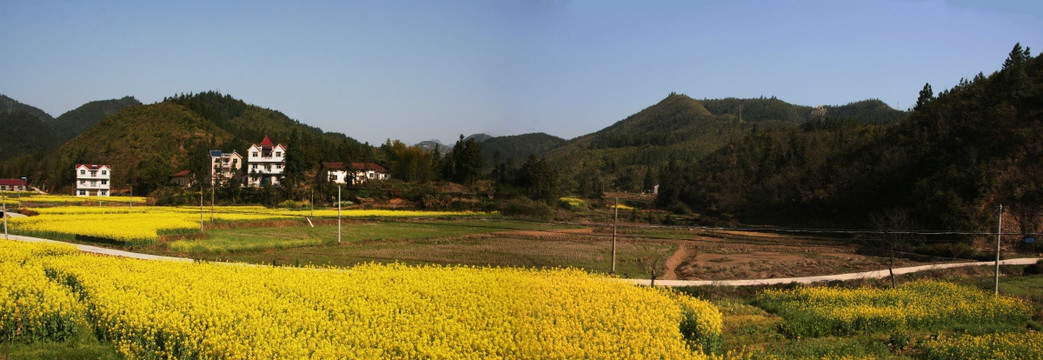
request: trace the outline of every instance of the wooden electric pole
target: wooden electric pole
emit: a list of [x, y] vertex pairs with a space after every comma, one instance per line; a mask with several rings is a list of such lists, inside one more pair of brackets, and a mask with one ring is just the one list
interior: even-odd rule
[[615, 275], [616, 269], [616, 240], [618, 220], [618, 198], [619, 197], [615, 198], [614, 213], [613, 233], [612, 242], [612, 256], [611, 273]]
[[995, 275], [995, 295], [999, 295], [999, 281], [1000, 243], [1002, 231], [1002, 221], [1003, 207], [1002, 203], [999, 207], [999, 212], [996, 245]]

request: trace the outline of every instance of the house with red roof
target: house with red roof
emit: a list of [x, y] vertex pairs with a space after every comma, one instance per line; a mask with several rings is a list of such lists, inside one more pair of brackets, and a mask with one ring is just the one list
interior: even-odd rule
[[182, 187], [189, 187], [193, 185], [192, 178], [192, 173], [186, 169], [178, 172], [171, 176], [170, 184]]
[[247, 186], [258, 187], [265, 185], [280, 185], [284, 176], [286, 161], [286, 146], [282, 144], [274, 144], [266, 134], [261, 143], [251, 145], [246, 152], [247, 156], [246, 180], [245, 183]]
[[76, 177], [74, 196], [110, 196], [110, 191], [111, 169], [109, 165], [87, 164], [76, 164], [74, 169]]
[[23, 179], [0, 179], [0, 191], [27, 191], [27, 180]]

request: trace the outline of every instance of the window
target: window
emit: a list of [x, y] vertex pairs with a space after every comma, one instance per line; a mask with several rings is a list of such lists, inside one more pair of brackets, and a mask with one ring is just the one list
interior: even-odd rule
[[101, 170], [101, 175], [103, 175], [103, 176], [107, 174], [107, 170]]
[[101, 185], [107, 185], [107, 180], [101, 180]]
[[252, 155], [250, 156], [254, 157], [258, 157], [258, 152], [252, 152]]
[[97, 177], [97, 171], [91, 171], [90, 174], [91, 177]]
[[256, 164], [252, 164], [251, 167], [253, 169], [257, 169], [257, 165]]
[[283, 168], [282, 167], [282, 164], [276, 164], [276, 168], [279, 169]]
[[87, 195], [86, 194], [86, 190], [79, 190], [78, 193], [78, 195], [83, 196]]
[[81, 168], [80, 173], [81, 175], [85, 175], [86, 173], [86, 171], [82, 169]]
[[99, 196], [101, 196], [106, 195], [106, 191], [104, 190], [100, 190], [99, 192]]
[[275, 152], [275, 156], [277, 157], [281, 157], [282, 155], [282, 153], [280, 152]]
[[264, 170], [267, 171], [271, 171], [271, 165], [264, 165]]

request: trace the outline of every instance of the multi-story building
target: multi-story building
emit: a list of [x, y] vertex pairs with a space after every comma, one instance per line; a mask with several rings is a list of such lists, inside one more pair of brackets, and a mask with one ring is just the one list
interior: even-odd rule
[[286, 161], [286, 147], [282, 144], [274, 144], [267, 135], [266, 135], [260, 144], [255, 144], [251, 145], [247, 152], [246, 185], [254, 187], [259, 187], [265, 185], [280, 185], [284, 174]]
[[216, 184], [219, 185], [224, 182], [240, 176], [240, 171], [243, 167], [243, 157], [234, 150], [232, 153], [224, 153], [220, 150], [210, 150], [211, 169], [211, 177], [210, 181], [212, 186]]
[[75, 164], [75, 171], [76, 178], [75, 189], [75, 196], [110, 196], [110, 191], [111, 169], [109, 165], [81, 164]]

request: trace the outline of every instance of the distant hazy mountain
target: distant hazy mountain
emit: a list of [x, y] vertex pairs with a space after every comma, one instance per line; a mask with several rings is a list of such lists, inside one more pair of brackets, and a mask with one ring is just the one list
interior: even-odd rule
[[444, 155], [450, 151], [451, 151], [452, 147], [448, 145], [442, 143], [438, 140], [426, 140], [428, 141], [423, 141], [416, 144], [419, 148], [425, 151], [430, 152], [437, 150], [440, 154]]

